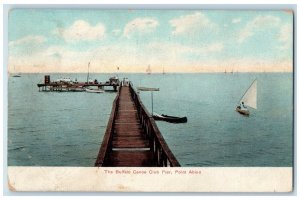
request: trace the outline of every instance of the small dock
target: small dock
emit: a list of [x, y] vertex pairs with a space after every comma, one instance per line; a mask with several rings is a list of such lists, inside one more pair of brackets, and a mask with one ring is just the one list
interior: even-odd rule
[[60, 92], [80, 92], [85, 91], [85, 88], [91, 87], [95, 87], [101, 89], [105, 87], [112, 87], [113, 91], [117, 91], [118, 87], [119, 87], [120, 83], [117, 77], [112, 77], [108, 80], [110, 81], [103, 82], [99, 82], [96, 80], [92, 82], [91, 81], [85, 82], [80, 82], [68, 80], [50, 81], [50, 75], [45, 75], [44, 79], [44, 83], [38, 83], [37, 85], [39, 89], [39, 91]]
[[127, 84], [124, 84], [120, 86], [118, 93], [113, 103], [112, 109], [105, 134], [99, 152], [95, 165], [99, 167], [180, 167], [179, 163], [169, 148], [158, 128], [151, 114], [147, 110], [140, 99], [140, 98], [134, 89], [131, 83]]

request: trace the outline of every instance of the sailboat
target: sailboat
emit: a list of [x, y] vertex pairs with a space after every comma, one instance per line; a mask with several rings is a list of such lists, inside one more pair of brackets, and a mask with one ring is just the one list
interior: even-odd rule
[[255, 79], [250, 86], [246, 91], [242, 97], [239, 102], [239, 104], [236, 108], [236, 111], [240, 113], [241, 114], [248, 116], [250, 115], [250, 112], [247, 107], [250, 107], [254, 109], [257, 109], [257, 80]]
[[[11, 77], [21, 77], [20, 73], [16, 74]], [[15, 65], [14, 67], [14, 71], [17, 71], [15, 69]]]
[[151, 69], [149, 64], [147, 70], [146, 68], [146, 72], [149, 76], [151, 73]]

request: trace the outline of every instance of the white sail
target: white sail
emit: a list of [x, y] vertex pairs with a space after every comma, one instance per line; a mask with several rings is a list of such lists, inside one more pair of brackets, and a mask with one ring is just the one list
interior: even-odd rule
[[246, 92], [242, 98], [241, 97], [240, 103], [243, 102], [244, 102], [244, 104], [255, 109], [257, 109], [257, 80], [254, 80], [253, 82]]
[[151, 69], [149, 64], [147, 70], [146, 68], [146, 73], [149, 74], [151, 74]]

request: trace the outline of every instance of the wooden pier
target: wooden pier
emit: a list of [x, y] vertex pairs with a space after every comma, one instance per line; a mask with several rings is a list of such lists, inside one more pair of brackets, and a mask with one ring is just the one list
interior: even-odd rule
[[108, 124], [99, 152], [95, 165], [99, 167], [180, 167], [179, 163], [167, 145], [154, 120], [151, 114], [146, 109], [133, 87], [131, 83], [128, 85], [121, 86], [113, 103], [112, 109]]

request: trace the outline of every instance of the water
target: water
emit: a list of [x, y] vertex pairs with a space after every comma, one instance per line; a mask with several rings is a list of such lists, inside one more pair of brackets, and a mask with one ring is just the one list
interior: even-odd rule
[[[160, 92], [154, 92], [154, 109], [155, 113], [179, 116], [187, 116], [189, 122], [185, 124], [172, 124], [158, 121], [157, 124], [170, 148], [182, 166], [292, 166], [293, 159], [293, 77], [292, 73], [249, 73], [221, 74], [156, 74], [151, 75], [141, 74], [119, 74], [120, 77], [128, 77], [136, 86], [160, 87]], [[48, 92], [39, 92], [36, 83], [43, 81], [43, 74], [26, 74], [19, 78], [9, 78], [8, 111], [8, 165], [23, 166], [93, 166], [99, 150], [111, 109], [112, 102], [116, 94], [107, 92], [103, 94], [86, 93]], [[250, 116], [246, 117], [235, 112], [235, 108], [240, 98], [255, 78], [258, 82], [258, 110], [250, 110]], [[141, 92], [140, 95], [146, 107], [151, 113], [151, 92]], [[76, 78], [84, 82], [86, 74], [65, 74], [62, 76]], [[93, 74], [99, 81], [106, 81], [112, 74]], [[52, 73], [51, 79], [56, 79], [61, 76]]]

